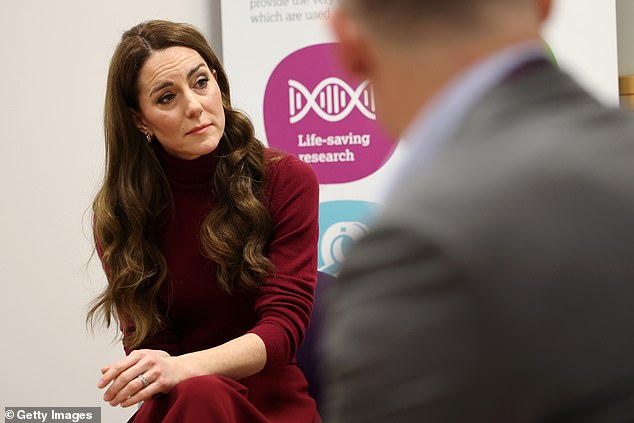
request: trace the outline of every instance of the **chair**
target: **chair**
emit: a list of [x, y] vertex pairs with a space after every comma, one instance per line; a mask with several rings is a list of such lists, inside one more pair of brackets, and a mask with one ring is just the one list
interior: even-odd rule
[[319, 355], [319, 344], [321, 339], [320, 335], [324, 312], [324, 298], [328, 290], [329, 286], [336, 282], [336, 278], [326, 273], [318, 272], [318, 277], [315, 295], [313, 310], [308, 328], [306, 332], [304, 340], [296, 356], [297, 364], [304, 374], [308, 382], [309, 388], [309, 393], [315, 400], [319, 409], [323, 384], [323, 374], [320, 369], [321, 365]]

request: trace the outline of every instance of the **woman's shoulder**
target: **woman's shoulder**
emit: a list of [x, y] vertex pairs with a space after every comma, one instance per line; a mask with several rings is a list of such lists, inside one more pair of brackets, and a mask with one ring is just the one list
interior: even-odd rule
[[270, 210], [274, 215], [276, 210], [285, 209], [284, 205], [293, 199], [303, 199], [305, 208], [311, 206], [314, 201], [318, 201], [319, 191], [319, 183], [315, 172], [312, 167], [291, 154], [272, 148], [264, 148], [264, 156], [267, 167], [267, 184], [266, 195]]
[[313, 183], [318, 184], [315, 172], [312, 167], [299, 159], [295, 156], [286, 152], [274, 148], [264, 147], [264, 157], [268, 173], [268, 177], [270, 182], [278, 180], [295, 180], [298, 178], [306, 183]]

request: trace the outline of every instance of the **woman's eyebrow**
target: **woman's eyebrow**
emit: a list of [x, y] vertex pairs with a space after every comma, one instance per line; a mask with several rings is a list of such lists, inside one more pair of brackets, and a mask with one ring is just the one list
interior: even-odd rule
[[[156, 86], [151, 90], [149, 95], [151, 96], [156, 92], [173, 85], [173, 83], [171, 82], [164, 82]], [[187, 79], [190, 79], [200, 68], [205, 66], [206, 64], [204, 63], [200, 63], [191, 70], [189, 72], [187, 75]]]
[[205, 66], [205, 63], [201, 63], [195, 67], [188, 73], [187, 77], [188, 79], [192, 77], [201, 67]]

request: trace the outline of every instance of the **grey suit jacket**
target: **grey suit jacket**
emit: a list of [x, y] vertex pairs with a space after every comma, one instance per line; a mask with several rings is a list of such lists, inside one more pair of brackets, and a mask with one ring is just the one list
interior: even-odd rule
[[634, 422], [634, 125], [627, 114], [600, 106], [574, 82], [547, 63], [502, 83], [483, 99], [444, 152], [426, 170], [404, 182], [367, 236], [350, 252], [339, 282], [329, 295], [324, 345], [326, 382], [326, 423], [449, 422]]

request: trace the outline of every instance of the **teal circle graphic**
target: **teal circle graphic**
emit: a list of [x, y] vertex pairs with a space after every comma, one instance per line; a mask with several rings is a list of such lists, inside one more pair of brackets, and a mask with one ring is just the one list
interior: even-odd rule
[[320, 204], [319, 221], [320, 232], [319, 245], [318, 271], [337, 277], [341, 264], [345, 261], [346, 253], [351, 246], [368, 231], [371, 222], [379, 207], [376, 203], [361, 201], [333, 201]]

